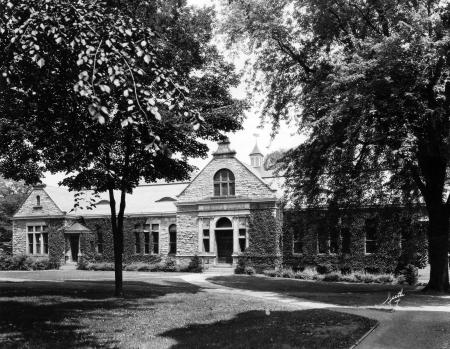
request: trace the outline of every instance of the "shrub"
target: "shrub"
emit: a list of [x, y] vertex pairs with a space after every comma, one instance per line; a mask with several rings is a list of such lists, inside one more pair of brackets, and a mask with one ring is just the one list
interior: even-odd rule
[[199, 273], [203, 272], [203, 266], [201, 260], [198, 256], [199, 255], [195, 255], [191, 260], [186, 270], [190, 272], [197, 272]]
[[418, 268], [411, 264], [408, 264], [402, 273], [404, 275], [405, 279], [406, 282], [410, 285], [416, 285], [418, 281]]
[[0, 270], [10, 270], [10, 266], [12, 261], [12, 257], [10, 255], [4, 254], [2, 254], [4, 253], [0, 254]]
[[137, 262], [136, 271], [145, 272], [153, 272], [158, 270], [158, 266], [156, 264], [142, 263], [138, 263]]
[[395, 280], [394, 276], [391, 274], [381, 274], [376, 276], [374, 280], [375, 283], [379, 283], [384, 284], [389, 283], [393, 283]]
[[290, 268], [286, 268], [281, 271], [281, 274], [283, 278], [294, 278], [295, 276], [295, 272]]
[[245, 269], [246, 265], [245, 264], [245, 260], [242, 258], [238, 258], [237, 264], [234, 271], [235, 274], [243, 274], [245, 273]]
[[336, 282], [341, 280], [341, 274], [340, 274], [336, 272], [332, 272], [334, 273], [325, 274], [322, 279], [323, 281], [330, 282]]
[[267, 269], [269, 270], [264, 270], [263, 273], [265, 276], [272, 277], [281, 277], [281, 271], [273, 269]]
[[33, 260], [29, 257], [25, 255], [16, 255], [11, 258], [10, 270], [32, 270]]
[[312, 280], [316, 277], [317, 273], [313, 270], [309, 268], [307, 268], [302, 271], [299, 271], [294, 274], [294, 278], [297, 279], [308, 280]]
[[335, 271], [335, 267], [331, 264], [318, 264], [316, 268], [317, 273], [322, 274], [328, 274], [334, 271]]
[[51, 269], [50, 267], [50, 263], [48, 259], [40, 259], [32, 261], [32, 266], [31, 266], [33, 270], [46, 270]]
[[79, 258], [77, 265], [77, 269], [80, 270], [88, 270], [89, 263], [88, 262], [86, 259], [81, 257], [82, 258]]
[[103, 262], [101, 263], [88, 263], [87, 268], [87, 270], [100, 271], [113, 271], [115, 270], [114, 263], [111, 263]]
[[23, 255], [10, 256], [6, 255], [0, 255], [0, 270], [39, 270], [58, 269], [60, 265], [55, 265], [55, 263], [51, 263], [48, 258], [33, 258], [29, 256]]
[[352, 273], [352, 267], [349, 265], [343, 265], [340, 267], [340, 271], [342, 275], [347, 275]]
[[176, 260], [172, 257], [167, 257], [166, 261], [162, 265], [162, 271], [171, 272], [175, 272], [180, 271], [180, 269], [176, 262]]
[[246, 266], [244, 270], [244, 273], [248, 275], [254, 275], [256, 272], [254, 268], [250, 266]]
[[340, 281], [345, 282], [349, 282], [353, 283], [358, 282], [360, 282], [356, 279], [355, 274], [351, 273], [350, 274], [346, 274], [342, 275], [341, 274]]

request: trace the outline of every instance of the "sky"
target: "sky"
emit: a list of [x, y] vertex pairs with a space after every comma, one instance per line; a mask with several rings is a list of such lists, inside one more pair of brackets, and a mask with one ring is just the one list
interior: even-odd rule
[[[278, 132], [272, 139], [271, 135], [272, 127], [270, 122], [261, 125], [261, 120], [257, 104], [245, 112], [245, 120], [243, 124], [243, 129], [234, 133], [227, 134], [231, 143], [230, 147], [237, 152], [236, 157], [242, 161], [248, 163], [250, 162], [249, 155], [253, 148], [257, 139], [261, 152], [265, 155], [273, 151], [283, 149], [288, 149], [296, 146], [301, 143], [304, 138], [295, 132], [296, 128], [282, 123]], [[219, 46], [219, 48], [226, 59], [230, 60], [235, 64], [237, 71], [241, 72], [245, 67], [245, 55], [234, 55]], [[211, 142], [207, 142], [210, 149], [208, 158], [204, 159], [190, 159], [190, 163], [200, 169], [205, 166], [210, 159], [212, 153], [216, 150], [217, 145]], [[56, 186], [64, 178], [64, 174], [57, 174], [53, 175], [48, 173], [43, 180], [46, 185]], [[244, 99], [247, 94], [247, 87], [243, 80], [238, 87], [231, 90], [233, 97], [240, 99]], [[188, 4], [194, 6], [200, 6], [210, 5], [217, 6], [221, 0], [188, 0]]]

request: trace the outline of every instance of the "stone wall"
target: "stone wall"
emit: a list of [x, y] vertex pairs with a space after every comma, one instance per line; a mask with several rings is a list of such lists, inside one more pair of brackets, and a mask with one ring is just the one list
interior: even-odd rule
[[196, 212], [184, 212], [177, 214], [178, 239], [177, 244], [177, 254], [187, 256], [193, 256], [198, 253], [198, 220]]
[[[23, 254], [27, 254], [27, 225], [45, 225], [52, 229], [52, 231], [57, 231], [58, 234], [63, 234], [62, 228], [66, 222], [62, 219], [47, 219], [35, 218], [37, 219], [21, 220], [15, 220], [13, 224], [12, 248], [12, 252], [14, 255]], [[49, 255], [53, 252], [51, 248], [50, 235], [49, 236]]]
[[[44, 189], [40, 188], [34, 188], [23, 204], [17, 212], [16, 211], [15, 217], [24, 217], [33, 216], [40, 217], [44, 216], [63, 215], [61, 211], [45, 191]], [[37, 196], [41, 197], [40, 198], [40, 205], [37, 205]]]
[[199, 174], [186, 189], [182, 192], [178, 198], [178, 202], [184, 202], [204, 200], [211, 198], [214, 194], [213, 189], [213, 178], [216, 172], [225, 168], [231, 170], [235, 177], [235, 197], [243, 197], [251, 199], [275, 197], [275, 193], [258, 177], [249, 170], [248, 168], [235, 158], [221, 158], [219, 159], [213, 159]]

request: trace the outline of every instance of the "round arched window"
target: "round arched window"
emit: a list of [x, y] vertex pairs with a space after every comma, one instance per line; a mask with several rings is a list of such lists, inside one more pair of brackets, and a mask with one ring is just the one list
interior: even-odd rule
[[216, 224], [216, 228], [232, 228], [232, 223], [229, 218], [223, 217], [219, 219]]
[[230, 170], [226, 169], [220, 169], [214, 176], [214, 196], [235, 196], [235, 179], [234, 175]]

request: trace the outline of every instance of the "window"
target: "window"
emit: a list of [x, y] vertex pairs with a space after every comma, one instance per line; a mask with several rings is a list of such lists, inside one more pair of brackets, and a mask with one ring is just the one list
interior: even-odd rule
[[300, 231], [298, 230], [297, 230], [293, 232], [293, 253], [298, 254], [303, 253], [303, 246], [302, 235]]
[[350, 254], [351, 252], [351, 236], [350, 229], [347, 227], [343, 228], [341, 228], [342, 242], [342, 253], [345, 253]]
[[159, 254], [159, 224], [153, 224], [151, 225], [152, 243], [152, 253], [155, 254]]
[[150, 252], [150, 232], [146, 231], [144, 233], [144, 254], [149, 254]]
[[210, 252], [210, 230], [208, 229], [203, 229], [203, 251], [206, 252]]
[[243, 252], [246, 250], [247, 246], [247, 218], [245, 217], [240, 217], [239, 220], [239, 233], [238, 240], [240, 251]]
[[232, 228], [232, 223], [229, 218], [223, 217], [216, 222], [216, 227], [219, 228]]
[[135, 231], [134, 233], [135, 237], [135, 252], [136, 254], [140, 254], [141, 252], [141, 248], [140, 233], [139, 231]]
[[241, 228], [240, 230], [239, 228], [239, 243], [240, 251], [243, 252], [245, 251], [246, 247], [246, 230], [245, 228]]
[[368, 254], [375, 253], [377, 249], [377, 243], [376, 236], [377, 224], [376, 219], [367, 219], [365, 223], [365, 253]]
[[217, 172], [214, 176], [214, 196], [235, 196], [235, 179], [234, 175], [230, 170], [226, 169], [222, 169]]
[[36, 206], [41, 206], [40, 196], [38, 194], [36, 197]]
[[176, 249], [177, 235], [176, 226], [177, 225], [173, 224], [169, 226], [169, 254], [176, 254]]
[[97, 231], [97, 252], [98, 254], [102, 254], [103, 252], [103, 233], [99, 231]]
[[47, 226], [43, 225], [36, 225], [32, 226], [27, 226], [27, 239], [28, 249], [27, 254], [35, 254], [39, 255], [44, 254], [48, 254], [48, 239]]

